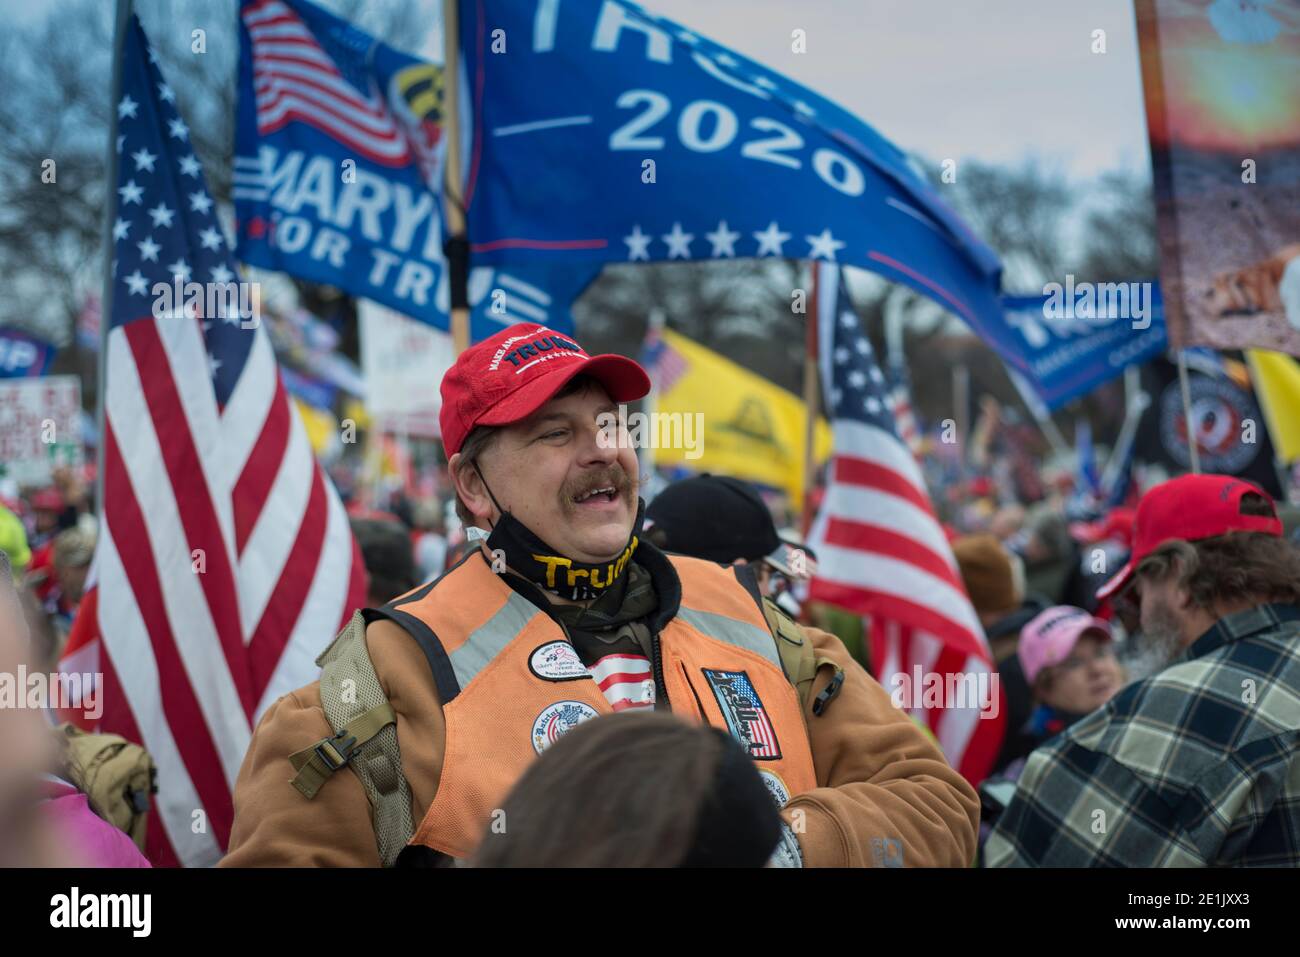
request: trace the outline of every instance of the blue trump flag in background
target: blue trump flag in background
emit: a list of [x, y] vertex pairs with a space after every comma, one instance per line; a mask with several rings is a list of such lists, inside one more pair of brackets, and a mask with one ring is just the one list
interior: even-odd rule
[[[240, 8], [240, 57], [234, 189], [238, 256], [246, 263], [337, 287], [352, 295], [369, 299], [446, 330], [450, 298], [443, 242], [441, 194], [445, 154], [443, 69], [381, 43], [349, 23], [303, 0], [244, 0]], [[471, 335], [477, 341], [516, 321], [538, 321], [562, 332], [573, 332], [569, 305], [599, 272], [600, 262], [504, 268], [490, 265], [470, 275]]]
[[41, 339], [13, 329], [0, 329], [0, 378], [36, 377], [45, 375], [57, 351], [53, 345]]
[[821, 259], [872, 270], [933, 298], [981, 333], [1000, 316], [998, 259], [946, 206], [897, 149], [862, 121], [819, 95], [755, 62], [622, 0], [460, 0], [461, 49], [473, 123], [464, 187], [472, 261], [479, 265], [579, 261], [717, 260], [738, 257]]
[[1156, 282], [1077, 283], [1069, 276], [1066, 284], [1050, 284], [1046, 295], [1003, 297], [1004, 316], [988, 325], [986, 341], [1002, 356], [1015, 355], [1020, 361], [1013, 364], [1052, 411], [1122, 373], [1126, 366], [1147, 361], [1164, 353], [1168, 345], [1160, 286]]

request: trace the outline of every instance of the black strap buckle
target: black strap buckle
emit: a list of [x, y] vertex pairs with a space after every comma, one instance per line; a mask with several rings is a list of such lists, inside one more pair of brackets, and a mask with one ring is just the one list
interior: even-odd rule
[[349, 762], [356, 743], [356, 738], [343, 729], [330, 738], [322, 741], [313, 749], [315, 753], [329, 770], [333, 772], [344, 766]]
[[812, 709], [814, 716], [821, 716], [830, 702], [838, 693], [844, 681], [845, 673], [843, 669], [837, 669], [832, 679], [824, 690], [818, 694], [813, 703]]

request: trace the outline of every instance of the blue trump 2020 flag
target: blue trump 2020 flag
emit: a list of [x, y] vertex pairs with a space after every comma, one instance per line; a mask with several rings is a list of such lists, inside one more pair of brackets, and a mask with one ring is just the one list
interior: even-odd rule
[[935, 190], [910, 169], [903, 154], [860, 119], [788, 78], [623, 0], [459, 0], [461, 45], [474, 124], [464, 186], [472, 260], [479, 265], [575, 261], [717, 260], [738, 257], [821, 259], [871, 270], [929, 295], [984, 335], [987, 324], [1000, 319], [998, 258], [942, 203]]
[[[450, 298], [444, 254], [441, 197], [444, 155], [442, 67], [410, 57], [304, 0], [244, 0], [240, 8], [239, 98], [233, 196], [237, 215], [237, 252], [243, 262], [340, 288], [446, 330]], [[600, 270], [599, 262], [544, 267], [487, 267], [473, 271], [468, 285], [472, 338], [478, 341], [517, 321], [538, 321], [562, 332], [572, 332], [570, 304]]]

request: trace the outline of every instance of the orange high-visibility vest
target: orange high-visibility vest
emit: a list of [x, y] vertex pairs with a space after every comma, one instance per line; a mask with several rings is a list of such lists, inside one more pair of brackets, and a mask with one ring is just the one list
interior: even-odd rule
[[[480, 552], [474, 554], [436, 581], [395, 600], [382, 611], [416, 637], [429, 659], [444, 711], [446, 731], [442, 769], [436, 795], [410, 842], [459, 858], [470, 856], [513, 784], [544, 749], [583, 720], [613, 712], [599, 687], [578, 658], [559, 624], [494, 573]], [[756, 599], [728, 568], [697, 559], [668, 556], [681, 584], [681, 606], [659, 633], [659, 672], [671, 711], [689, 721], [706, 723], [732, 734], [751, 755], [778, 804], [815, 787], [815, 771], [798, 694], [783, 671], [774, 638]]]

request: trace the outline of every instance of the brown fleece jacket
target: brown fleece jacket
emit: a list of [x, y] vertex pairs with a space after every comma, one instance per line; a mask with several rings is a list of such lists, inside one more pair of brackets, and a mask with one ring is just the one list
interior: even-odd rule
[[[829, 657], [846, 671], [843, 687], [820, 717], [805, 713], [818, 787], [792, 799], [782, 815], [797, 831], [805, 866], [876, 866], [897, 860], [892, 841], [901, 843], [904, 866], [969, 866], [975, 855], [979, 805], [974, 789], [947, 763], [938, 748], [905, 713], [894, 707], [887, 692], [852, 659], [841, 642], [828, 632], [805, 628], [819, 656]], [[355, 773], [338, 771], [310, 802], [288, 783], [295, 774], [287, 756], [333, 733], [322, 709], [318, 681], [283, 697], [266, 711], [255, 732], [235, 786], [235, 816], [229, 851], [220, 866], [380, 866], [368, 801]], [[376, 672], [396, 713], [403, 767], [411, 788], [413, 819], [419, 822], [433, 801], [441, 770], [445, 723], [430, 671], [419, 646], [395, 624], [379, 620], [367, 628], [367, 641]], [[822, 669], [815, 692], [830, 681], [829, 669]]]

